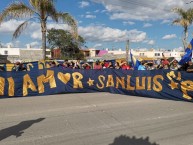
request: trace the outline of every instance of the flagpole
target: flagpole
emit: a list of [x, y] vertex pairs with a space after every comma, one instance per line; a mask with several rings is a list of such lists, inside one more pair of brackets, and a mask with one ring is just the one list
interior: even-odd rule
[[129, 52], [129, 40], [127, 40], [126, 49], [126, 62], [128, 62]]

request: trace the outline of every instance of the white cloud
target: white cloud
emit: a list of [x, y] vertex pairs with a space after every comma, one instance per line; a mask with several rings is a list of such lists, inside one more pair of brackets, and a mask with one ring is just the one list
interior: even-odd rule
[[[23, 33], [20, 34], [23, 35], [29, 35], [31, 38], [40, 40], [42, 36], [41, 31], [40, 23], [32, 22], [31, 21]], [[16, 29], [23, 21], [11, 20], [9, 21], [3, 22], [0, 26], [0, 33], [10, 33], [12, 35]], [[68, 30], [71, 28], [66, 24], [60, 24], [52, 23], [48, 23], [47, 26], [48, 29], [54, 28], [57, 29], [61, 29]], [[14, 44], [16, 45], [15, 42]]]
[[172, 39], [177, 37], [176, 34], [168, 34], [170, 35], [166, 35], [161, 38], [163, 39]]
[[29, 45], [32, 47], [30, 48], [39, 47], [40, 45], [41, 44], [37, 41], [33, 41], [35, 42], [32, 42], [28, 44], [26, 44], [26, 46]]
[[129, 31], [127, 30], [114, 29], [109, 27], [101, 26], [89, 26], [87, 27], [79, 27], [79, 34], [84, 37], [86, 41], [95, 42], [124, 42], [128, 40], [128, 39], [132, 42], [141, 42], [146, 39], [146, 33], [141, 31], [139, 31], [135, 29]]
[[92, 47], [96, 48], [97, 47], [101, 47], [103, 45], [101, 44], [96, 44]]
[[100, 12], [100, 10], [96, 10], [93, 12], [98, 13]]
[[10, 46], [11, 47], [19, 47], [21, 43], [21, 42], [17, 40], [15, 41], [14, 41], [6, 43], [2, 43], [2, 46], [6, 47]]
[[179, 51], [184, 51], [184, 48], [180, 46], [181, 47], [175, 48], [173, 49]]
[[125, 21], [124, 20], [123, 25], [134, 25], [135, 23], [136, 22], [129, 21]]
[[[37, 39], [41, 40], [42, 36], [41, 29], [40, 28], [40, 24], [38, 23], [33, 23], [30, 25], [30, 29], [33, 29], [33, 31], [29, 31], [30, 35], [33, 39]], [[47, 24], [47, 28], [50, 29], [52, 28], [59, 29], [69, 30], [70, 28], [67, 24], [63, 24], [49, 23], [51, 24]], [[30, 33], [31, 32], [33, 33]]]
[[78, 24], [80, 24], [84, 21], [78, 21]]
[[160, 23], [163, 24], [171, 23], [171, 21], [169, 20], [164, 20]]
[[6, 43], [2, 43], [2, 46], [7, 47], [9, 46], [12, 47], [14, 46], [13, 42], [10, 42]]
[[21, 43], [19, 40], [17, 40], [13, 42], [15, 47], [19, 47]]
[[102, 10], [101, 13], [109, 12], [107, 10]]
[[185, 1], [183, 0], [162, 0], [162, 2], [158, 1], [148, 0], [138, 0], [134, 1], [118, 0], [113, 0], [109, 1], [105, 0], [91, 0], [97, 3], [101, 3], [105, 8], [110, 15], [110, 19], [114, 19], [131, 20], [138, 20], [142, 21], [147, 20], [147, 21], [151, 20], [155, 20], [170, 19], [174, 18], [174, 16], [178, 16], [172, 12], [171, 11], [172, 9], [176, 7], [185, 8], [192, 7], [189, 5], [185, 4]]
[[93, 19], [97, 17], [94, 15], [86, 15], [85, 18], [88, 18]]
[[78, 7], [82, 8], [87, 7], [90, 5], [89, 2], [85, 1], [79, 2], [80, 6]]
[[6, 21], [1, 24], [0, 25], [0, 32], [5, 33], [13, 33], [20, 24], [24, 22], [23, 21], [11, 20], [10, 21]]
[[155, 43], [155, 41], [154, 40], [150, 40], [150, 42], [149, 40], [147, 44], [152, 45], [156, 44]]
[[153, 25], [149, 23], [145, 23], [143, 26], [144, 28], [151, 27]]

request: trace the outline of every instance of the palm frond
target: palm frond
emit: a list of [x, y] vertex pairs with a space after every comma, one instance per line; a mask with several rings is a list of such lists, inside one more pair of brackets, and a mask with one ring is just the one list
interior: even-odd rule
[[42, 5], [42, 7], [41, 7], [44, 12], [46, 13], [46, 17], [50, 16], [54, 21], [58, 22], [57, 15], [57, 11], [54, 5], [54, 1], [52, 0], [45, 0], [45, 1]]
[[68, 24], [71, 28], [72, 32], [72, 33], [76, 39], [77, 38], [78, 38], [77, 24], [76, 21], [70, 14], [66, 13], [60, 13], [62, 12], [58, 13], [57, 12], [57, 16], [58, 20]]
[[24, 4], [25, 3], [20, 2], [16, 2], [9, 5], [9, 6], [2, 11], [2, 13], [0, 13], [0, 23], [6, 20], [9, 20], [15, 18], [24, 18], [29, 17], [34, 14], [34, 11]]
[[19, 25], [15, 31], [13, 35], [13, 39], [14, 39], [18, 38], [24, 29], [28, 26], [29, 21], [30, 20], [26, 21]]
[[177, 19], [173, 21], [172, 24], [184, 26], [182, 27], [188, 27], [190, 25], [190, 21], [185, 19]]
[[29, 1], [31, 6], [34, 8], [38, 8], [39, 6], [39, 2], [41, 1], [37, 0], [31, 0]]

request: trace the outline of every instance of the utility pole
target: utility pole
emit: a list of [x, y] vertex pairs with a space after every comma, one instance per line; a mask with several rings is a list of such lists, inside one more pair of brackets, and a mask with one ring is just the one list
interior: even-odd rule
[[126, 62], [128, 62], [129, 54], [129, 40], [127, 40], [126, 47]]

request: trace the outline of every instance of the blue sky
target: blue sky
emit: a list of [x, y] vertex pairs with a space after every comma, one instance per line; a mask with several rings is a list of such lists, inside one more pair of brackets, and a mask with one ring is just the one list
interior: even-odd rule
[[[56, 0], [56, 8], [58, 11], [67, 12], [71, 14], [78, 22], [78, 27], [79, 35], [86, 39], [86, 44], [88, 48], [104, 49], [107, 48], [112, 49], [116, 49], [120, 48], [124, 50], [125, 49], [126, 41], [130, 39], [130, 47], [134, 49], [142, 48], [169, 49], [179, 49], [183, 46], [181, 40], [183, 29], [182, 27], [173, 25], [171, 24], [174, 19], [178, 18], [178, 16], [170, 10], [176, 7], [187, 9], [188, 8], [193, 7], [193, 3], [187, 4], [190, 1], [186, 0], [162, 0], [161, 2], [156, 0], [89, 0], [85, 1], [77, 0]], [[10, 20], [6, 21], [0, 25], [0, 42], [5, 46], [9, 44], [13, 45], [15, 47], [24, 47], [28, 44], [31, 44], [32, 47], [41, 47], [41, 37], [40, 24], [36, 22], [32, 22], [24, 32], [16, 40], [12, 40], [12, 34], [19, 24], [21, 24], [22, 20]], [[67, 25], [63, 24], [57, 24], [50, 21], [48, 24], [48, 28], [53, 28], [68, 29]], [[13, 1], [14, 0], [2, 0], [0, 6], [0, 12]], [[189, 32], [189, 36], [188, 40], [189, 42], [192, 36], [193, 28], [190, 27]], [[28, 5], [28, 0], [19, 0], [24, 2]]]

